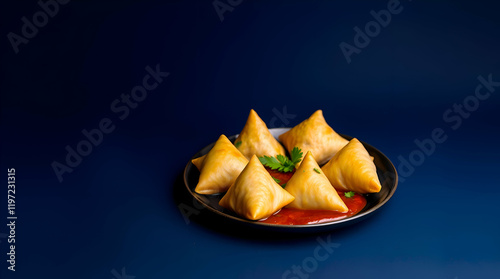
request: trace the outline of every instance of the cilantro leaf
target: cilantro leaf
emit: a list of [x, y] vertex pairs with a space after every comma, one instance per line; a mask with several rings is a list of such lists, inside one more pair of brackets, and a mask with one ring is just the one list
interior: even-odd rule
[[285, 156], [280, 154], [279, 153], [276, 157], [281, 164], [284, 165], [285, 165], [285, 164], [288, 160], [289, 159]]
[[279, 184], [279, 183], [282, 181], [274, 177], [272, 178], [276, 181], [275, 182]]
[[355, 193], [356, 192], [351, 191], [349, 192], [345, 192], [344, 195], [345, 197], [350, 198], [354, 197]]
[[236, 148], [239, 148], [241, 146], [242, 142], [243, 141], [239, 141], [234, 144]]
[[299, 148], [295, 147], [292, 151], [291, 156], [294, 160], [291, 160], [287, 157], [283, 155], [279, 154], [275, 157], [265, 156], [259, 158], [260, 162], [265, 166], [269, 167], [273, 170], [277, 170], [281, 172], [292, 172], [295, 168], [296, 164], [301, 161], [302, 155], [303, 154]]
[[260, 162], [265, 166], [269, 167], [273, 170], [278, 169], [283, 166], [281, 164], [276, 158], [268, 156], [262, 156], [264, 157], [259, 157]]
[[295, 165], [301, 161], [302, 160], [303, 152], [298, 147], [294, 147], [291, 152], [290, 155], [292, 163]]
[[320, 170], [316, 168], [313, 169], [313, 170], [318, 173], [321, 174]]

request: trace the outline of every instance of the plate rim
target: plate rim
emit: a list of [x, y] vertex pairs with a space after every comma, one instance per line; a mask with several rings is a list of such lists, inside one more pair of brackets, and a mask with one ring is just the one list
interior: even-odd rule
[[[249, 220], [227, 214], [209, 206], [197, 196], [198, 194], [191, 191], [186, 177], [188, 168], [191, 165], [195, 167], [192, 161], [198, 153], [214, 144], [215, 142], [208, 144], [193, 155], [184, 168], [183, 176], [184, 184], [191, 196], [197, 200], [204, 208], [208, 209], [212, 212], [221, 216], [227, 218], [240, 222], [255, 226], [260, 226], [269, 228], [288, 229], [294, 229], [315, 228], [329, 226], [334, 226], [356, 221], [373, 213], [387, 203], [393, 197], [398, 185], [398, 178], [397, 169], [389, 158], [379, 150], [366, 142], [359, 140], [364, 146], [368, 146], [377, 152], [384, 158], [385, 158], [394, 172], [394, 187], [389, 192], [387, 196], [379, 203], [365, 212], [338, 220], [328, 222], [302, 225], [293, 225], [273, 224]], [[284, 128], [273, 128], [267, 129], [271, 132], [281, 130], [284, 132], [283, 133], [291, 129], [289, 126]], [[339, 135], [349, 140], [355, 137], [339, 133]], [[236, 134], [228, 137], [229, 138], [236, 137], [240, 134]]]

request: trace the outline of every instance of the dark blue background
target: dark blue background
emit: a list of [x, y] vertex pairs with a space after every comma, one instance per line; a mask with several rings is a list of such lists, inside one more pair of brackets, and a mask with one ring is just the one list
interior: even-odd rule
[[[1, 223], [7, 223], [7, 168], [16, 168], [17, 225], [16, 230], [16, 273], [6, 271], [7, 240], [0, 237], [1, 278], [128, 278], [196, 278], [281, 278], [285, 271], [311, 257], [318, 244], [316, 235], [279, 235], [229, 226], [203, 210], [189, 217], [187, 224], [177, 205], [193, 206], [185, 191], [181, 176], [185, 165], [198, 150], [217, 139], [220, 134], [233, 135], [241, 130], [252, 107], [269, 126], [294, 126], [320, 108], [334, 130], [366, 141], [385, 153], [398, 167], [417, 148], [414, 141], [429, 138], [433, 129], [442, 128], [448, 137], [411, 172], [406, 171], [393, 198], [374, 217], [348, 228], [318, 235], [341, 245], [310, 274], [311, 278], [498, 278], [500, 271], [499, 135], [500, 86], [453, 130], [442, 114], [474, 93], [480, 75], [500, 82], [500, 19], [495, 1], [401, 1], [402, 11], [348, 63], [339, 48], [341, 42], [352, 44], [356, 26], [362, 28], [373, 19], [369, 11], [386, 9], [388, 1], [243, 1], [220, 20], [211, 1], [70, 1], [15, 54], [6, 34], [21, 34], [23, 15], [30, 19], [40, 8], [34, 0], [1, 5], [0, 91], [1, 95]], [[59, 182], [51, 166], [54, 160], [64, 164], [67, 144], [74, 148], [84, 137], [80, 131], [97, 128], [100, 119], [110, 118], [116, 128], [76, 167]], [[110, 108], [111, 102], [141, 83], [147, 66], [156, 67], [171, 74], [122, 121]], [[285, 110], [293, 117], [281, 121], [276, 112]], [[0, 233], [7, 233], [6, 225], [1, 225]]]

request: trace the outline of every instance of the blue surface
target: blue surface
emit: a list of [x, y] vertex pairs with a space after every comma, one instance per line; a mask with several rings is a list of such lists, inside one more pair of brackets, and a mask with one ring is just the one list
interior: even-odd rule
[[[0, 219], [7, 223], [7, 168], [16, 168], [16, 272], [7, 271], [7, 227], [0, 226], [0, 278], [263, 278], [496, 278], [500, 277], [499, 166], [499, 85], [480, 89], [484, 100], [473, 97], [481, 76], [500, 83], [500, 18], [494, 2], [473, 3], [466, 1], [400, 1], [401, 11], [357, 54], [351, 55], [349, 64], [338, 45], [343, 41], [354, 46], [355, 26], [362, 28], [374, 18], [369, 11], [387, 9], [388, 1], [244, 1], [224, 13], [221, 21], [211, 1], [110, 1], [106, 3], [75, 1], [59, 6], [59, 11], [25, 44], [20, 44], [16, 54], [7, 34], [22, 34], [23, 15], [30, 19], [41, 9], [36, 1], [2, 4], [0, 83], [1, 101], [1, 180]], [[222, 223], [204, 210], [197, 210], [185, 192], [181, 176], [184, 166], [196, 152], [222, 134], [231, 135], [240, 132], [252, 107], [270, 127], [294, 126], [321, 108], [328, 122], [337, 132], [354, 136], [378, 148], [392, 160], [400, 172], [400, 184], [393, 198], [374, 216], [351, 227], [317, 235], [277, 235]], [[59, 181], [51, 165], [55, 161], [65, 164], [66, 146], [73, 148], [86, 137], [80, 131], [96, 129], [103, 118], [109, 118], [114, 128], [76, 167]], [[130, 92], [156, 65], [170, 74], [125, 116], [110, 109], [113, 101]], [[430, 138], [435, 128], [442, 129], [446, 139], [421, 159], [415, 141]], [[470, 112], [445, 114], [466, 99]], [[186, 220], [179, 208], [181, 204], [194, 209]], [[329, 241], [332, 245], [326, 250], [320, 243]], [[412, 167], [402, 165], [406, 159]]]

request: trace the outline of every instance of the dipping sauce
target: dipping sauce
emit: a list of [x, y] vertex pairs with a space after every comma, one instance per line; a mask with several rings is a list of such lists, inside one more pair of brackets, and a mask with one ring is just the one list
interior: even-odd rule
[[[345, 197], [344, 192], [337, 191], [339, 195], [349, 209], [347, 213], [341, 213], [329, 210], [307, 210], [287, 208], [283, 208], [273, 215], [264, 220], [258, 221], [264, 223], [284, 225], [303, 225], [321, 223], [339, 220], [345, 218], [355, 215], [365, 207], [367, 201], [365, 197], [356, 193], [352, 198]], [[266, 168], [272, 176], [280, 180], [280, 185], [286, 184], [293, 174], [293, 172], [289, 173], [283, 173]]]
[[293, 175], [295, 172], [296, 171], [286, 173], [277, 171], [278, 170], [272, 170], [271, 168], [267, 167], [265, 167], [266, 169], [271, 175], [273, 177], [280, 180], [279, 184], [282, 186], [289, 181], [289, 180]]

